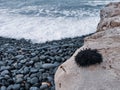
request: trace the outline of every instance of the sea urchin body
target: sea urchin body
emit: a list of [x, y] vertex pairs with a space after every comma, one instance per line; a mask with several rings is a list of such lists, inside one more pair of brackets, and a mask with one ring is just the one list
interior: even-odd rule
[[103, 60], [102, 61], [102, 56], [96, 49], [90, 50], [92, 49], [86, 49], [84, 50], [83, 50], [79, 52], [78, 53], [75, 57], [75, 61], [79, 67], [80, 66], [85, 67], [96, 64], [100, 64]]

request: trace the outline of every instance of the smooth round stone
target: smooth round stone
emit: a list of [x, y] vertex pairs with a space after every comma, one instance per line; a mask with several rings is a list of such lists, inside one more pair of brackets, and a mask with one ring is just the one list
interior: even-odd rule
[[30, 66], [34, 64], [34, 61], [28, 61], [30, 62], [26, 62], [26, 66]]
[[58, 66], [61, 64], [58, 62], [54, 62], [55, 65]]
[[29, 73], [30, 70], [29, 67], [25, 67], [23, 71], [24, 75], [25, 74]]
[[37, 77], [33, 77], [30, 82], [32, 83], [30, 84], [33, 84], [38, 83], [39, 79]]
[[37, 75], [38, 74], [34, 73], [30, 75], [30, 78], [37, 77]]
[[39, 90], [39, 88], [35, 87], [31, 87], [30, 90]]
[[4, 76], [0, 76], [0, 80], [5, 79]]
[[0, 90], [7, 90], [6, 86], [1, 86]]
[[7, 70], [5, 70], [1, 72], [1, 76], [4, 76], [9, 74], [9, 71]]
[[16, 78], [16, 83], [20, 83], [24, 80], [22, 78]]
[[47, 77], [47, 78], [49, 82], [52, 82], [53, 80], [54, 79], [50, 76]]
[[55, 58], [50, 56], [49, 59], [53, 61], [55, 60]]
[[61, 61], [61, 57], [57, 56], [55, 56], [56, 61], [60, 62]]
[[17, 73], [16, 78], [23, 78], [23, 74], [18, 74]]
[[24, 64], [27, 60], [28, 59], [24, 59], [19, 62], [23, 64]]
[[19, 55], [15, 56], [15, 58], [20, 60], [24, 58], [24, 55]]
[[4, 62], [2, 61], [0, 61], [0, 66], [4, 66]]
[[11, 77], [8, 75], [3, 76], [6, 78], [4, 79], [9, 79]]
[[46, 80], [49, 75], [49, 73], [43, 73], [42, 76], [43, 81], [45, 78]]
[[13, 86], [13, 90], [19, 90], [20, 88], [20, 84], [14, 84]]
[[61, 54], [62, 52], [62, 50], [60, 50], [57, 52]]
[[21, 65], [23, 64], [19, 63], [18, 62], [17, 69], [19, 69], [23, 66]]
[[[23, 48], [22, 47], [22, 51], [25, 52], [29, 52], [29, 49]], [[20, 49], [20, 48], [19, 47], [19, 49]]]
[[36, 75], [38, 77], [42, 75], [42, 72], [37, 72]]
[[39, 72], [45, 72], [45, 69], [39, 69]]
[[38, 69], [32, 68], [30, 70], [31, 73], [35, 73], [38, 72]]
[[7, 90], [13, 90], [13, 85], [9, 85], [7, 88]]
[[27, 80], [27, 77], [29, 77], [29, 74], [27, 74], [24, 76], [24, 80]]
[[32, 56], [36, 56], [36, 53], [31, 53]]
[[42, 65], [42, 62], [38, 62], [34, 64], [34, 67], [38, 69], [40, 69]]
[[57, 66], [55, 64], [47, 63], [46, 63], [42, 65], [42, 68], [46, 69], [55, 68]]
[[34, 62], [35, 61], [31, 61], [28, 63], [32, 65]]
[[40, 60], [45, 60], [46, 58], [46, 56], [42, 55], [40, 56]]
[[2, 71], [3, 70], [9, 70], [10, 68], [10, 66], [1, 66], [0, 70]]
[[30, 83], [31, 83], [31, 78], [29, 77], [27, 77], [27, 82]]
[[8, 60], [7, 63], [7, 65], [11, 65], [14, 61], [15, 60]]
[[40, 90], [44, 90], [48, 88], [48, 85], [46, 84], [44, 84], [40, 86]]
[[36, 56], [30, 59], [35, 62], [41, 61], [40, 60], [38, 56]]
[[14, 52], [14, 49], [10, 48], [8, 48], [7, 52], [10, 53]]

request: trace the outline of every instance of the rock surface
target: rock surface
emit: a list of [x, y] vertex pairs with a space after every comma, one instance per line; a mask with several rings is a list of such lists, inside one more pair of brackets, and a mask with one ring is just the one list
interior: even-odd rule
[[[55, 75], [55, 80], [56, 90], [120, 90], [120, 2], [118, 3], [111, 3], [107, 5], [106, 6], [104, 9], [102, 9], [100, 14], [101, 18], [100, 23], [99, 23], [97, 28], [97, 32], [92, 35], [87, 37], [84, 41], [85, 41], [84, 45], [75, 52], [72, 57], [65, 62], [61, 65], [59, 67]], [[75, 57], [79, 51], [85, 49], [83, 48], [87, 48], [96, 49], [101, 53], [103, 57], [103, 61], [102, 63], [98, 65], [98, 64], [87, 67], [78, 67], [76, 63], [75, 62]]]

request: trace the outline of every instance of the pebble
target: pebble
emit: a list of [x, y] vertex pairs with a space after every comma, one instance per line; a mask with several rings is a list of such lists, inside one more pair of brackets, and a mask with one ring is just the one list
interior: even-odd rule
[[19, 62], [22, 64], [26, 63], [27, 59], [24, 59]]
[[38, 71], [38, 69], [32, 68], [30, 70], [31, 73], [37, 73]]
[[35, 87], [31, 87], [30, 90], [39, 90], [39, 88]]
[[7, 70], [5, 70], [1, 72], [1, 76], [4, 76], [9, 74], [9, 71]]
[[13, 55], [15, 50], [10, 48], [9, 48], [7, 51], [7, 53], [12, 53]]
[[25, 67], [23, 71], [24, 75], [25, 74], [29, 73], [30, 70], [29, 67]]
[[19, 90], [20, 86], [20, 84], [14, 84], [13, 86], [13, 90]]
[[42, 67], [42, 63], [40, 62], [38, 62], [34, 64], [35, 68], [40, 69]]
[[8, 75], [3, 76], [6, 78], [4, 79], [9, 79], [11, 77]]
[[46, 63], [42, 65], [42, 68], [46, 69], [55, 68], [57, 66], [55, 64], [47, 63]]
[[32, 61], [37, 62], [40, 60], [38, 56], [34, 56], [36, 57], [31, 58]]
[[36, 53], [31, 53], [32, 56], [36, 56]]
[[27, 83], [31, 83], [32, 82], [30, 77], [27, 77]]
[[7, 90], [13, 90], [13, 85], [9, 85], [7, 88]]
[[6, 86], [2, 86], [0, 89], [1, 90], [7, 90]]
[[45, 60], [46, 58], [46, 56], [42, 55], [40, 56], [40, 60]]
[[15, 56], [15, 58], [20, 60], [24, 58], [24, 55], [19, 55]]
[[4, 66], [4, 62], [2, 61], [0, 61], [0, 66]]
[[30, 77], [31, 78], [36, 77], [37, 76], [36, 72], [35, 74], [31, 74]]
[[34, 61], [30, 61], [25, 63], [27, 64], [25, 65], [29, 66], [33, 65]]
[[16, 75], [16, 78], [23, 78], [24, 75], [23, 74], [20, 74]]
[[62, 57], [56, 56], [55, 57], [56, 61], [60, 62]]
[[39, 79], [36, 77], [34, 77], [30, 80], [31, 84], [33, 84], [38, 83]]
[[16, 78], [16, 83], [22, 83], [23, 79], [21, 78]]
[[43, 80], [47, 79], [47, 78], [49, 75], [49, 73], [44, 73], [42, 74], [42, 78]]
[[47, 78], [49, 82], [55, 81], [53, 79], [53, 77], [49, 76], [48, 76]]
[[9, 70], [10, 68], [10, 66], [1, 66], [0, 70], [2, 71], [3, 70]]
[[15, 61], [12, 60], [8, 60], [7, 64], [10, 65]]
[[29, 77], [29, 74], [25, 74], [27, 75], [24, 75], [23, 79], [24, 77], [24, 80], [27, 80], [27, 77]]
[[46, 84], [44, 84], [40, 86], [40, 90], [45, 90], [47, 87], [48, 89], [48, 85]]

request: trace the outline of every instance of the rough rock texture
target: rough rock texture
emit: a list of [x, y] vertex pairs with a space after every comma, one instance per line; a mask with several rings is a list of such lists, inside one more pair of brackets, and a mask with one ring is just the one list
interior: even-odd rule
[[[76, 51], [73, 56], [64, 63], [61, 65], [59, 67], [55, 75], [55, 78], [56, 90], [120, 90], [120, 2], [118, 3], [111, 3], [107, 5], [104, 9], [102, 9], [100, 14], [101, 18], [99, 25], [98, 23], [97, 31], [96, 33], [86, 38], [85, 37], [85, 42], [83, 46]], [[87, 67], [79, 67], [75, 62], [75, 57], [79, 51], [85, 49], [83, 48], [87, 48], [96, 49], [101, 53], [103, 57], [103, 61], [102, 63], [98, 65], [98, 64]]]

